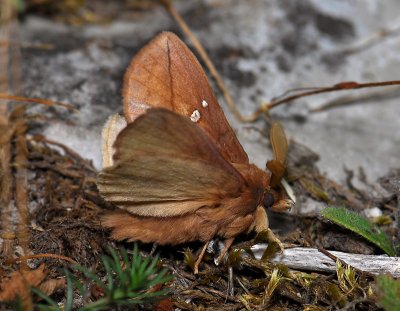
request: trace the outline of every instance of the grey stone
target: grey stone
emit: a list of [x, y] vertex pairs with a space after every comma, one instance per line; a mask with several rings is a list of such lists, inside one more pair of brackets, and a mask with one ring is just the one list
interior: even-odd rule
[[[399, 79], [400, 57], [400, 36], [391, 36], [370, 47], [354, 53], [340, 53], [383, 28], [395, 26], [400, 12], [400, 3], [396, 0], [380, 1], [376, 0], [308, 1], [286, 0], [262, 1], [231, 1], [211, 0], [200, 2], [176, 1], [176, 6], [210, 54], [243, 114], [249, 115], [261, 104], [291, 88], [332, 85], [338, 82], [352, 80], [363, 82]], [[59, 140], [93, 161], [100, 168], [100, 139], [101, 127], [108, 116], [121, 110], [121, 90], [123, 74], [132, 56], [152, 37], [162, 30], [175, 30], [182, 37], [178, 27], [160, 7], [143, 13], [135, 20], [115, 20], [109, 24], [78, 27], [64, 25], [32, 16], [23, 22], [20, 28], [23, 41], [54, 44], [54, 50], [23, 49], [23, 95], [44, 98], [70, 103], [79, 108], [80, 113], [71, 113], [61, 109], [45, 109], [49, 121], [41, 130], [52, 139]], [[313, 114], [308, 109], [316, 108], [332, 99], [341, 97], [343, 92], [306, 98], [272, 110], [271, 115], [283, 124], [289, 138], [304, 144], [320, 155], [319, 169], [341, 184], [345, 178], [343, 167], [355, 170], [363, 166], [369, 180], [374, 181], [394, 167], [399, 167], [400, 143], [400, 108], [398, 94], [383, 98], [361, 101], [356, 104]], [[252, 161], [263, 168], [270, 155], [264, 121], [243, 125], [236, 121], [221, 98], [220, 102]], [[354, 96], [361, 92], [349, 91], [345, 96]], [[375, 93], [377, 90], [364, 90], [362, 94]], [[33, 111], [45, 111], [34, 106]], [[390, 96], [390, 89], [383, 90]]]

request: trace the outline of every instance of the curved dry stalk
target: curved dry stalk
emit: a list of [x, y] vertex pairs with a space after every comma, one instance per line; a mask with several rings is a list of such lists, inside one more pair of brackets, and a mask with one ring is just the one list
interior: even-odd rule
[[71, 258], [66, 256], [54, 254], [44, 253], [40, 253], [42, 254], [38, 254], [28, 255], [20, 257], [7, 260], [5, 262], [6, 265], [10, 265], [14, 263], [25, 261], [32, 259], [50, 258], [62, 260], [69, 262], [73, 264], [78, 265], [78, 262], [77, 262]]
[[[26, 136], [26, 125], [24, 119], [24, 115], [25, 109], [23, 108], [17, 110], [17, 115], [13, 116], [17, 118], [14, 122], [16, 122], [15, 145], [15, 172], [16, 170], [15, 179], [15, 204], [19, 215], [18, 219], [16, 237], [17, 235], [18, 242], [22, 249], [24, 254], [29, 254], [29, 243], [30, 233], [29, 228], [30, 222], [30, 218], [28, 206], [28, 179], [27, 175], [28, 173], [27, 169], [28, 163], [28, 152]], [[22, 268], [28, 268], [26, 261], [22, 261]]]
[[27, 42], [12, 40], [1, 40], [0, 38], [0, 46], [3, 45], [7, 45], [11, 44], [15, 46], [17, 46], [24, 49], [33, 49], [50, 50], [54, 50], [55, 48], [54, 44], [46, 43], [41, 43]]
[[279, 100], [273, 101], [265, 104], [259, 109], [260, 113], [268, 111], [273, 108], [278, 106], [292, 101], [299, 98], [325, 93], [336, 91], [354, 90], [355, 89], [369, 88], [387, 86], [400, 85], [400, 80], [392, 80], [390, 81], [377, 82], [367, 83], [360, 83], [352, 81], [346, 82], [342, 82], [329, 87], [313, 88], [307, 91], [301, 91], [292, 95], [285, 96]]
[[[1, 252], [6, 258], [12, 256], [14, 243], [14, 233], [12, 219], [12, 172], [10, 164], [11, 160], [11, 140], [9, 139], [0, 146], [0, 194], [1, 222], [3, 243]], [[10, 138], [11, 138], [9, 131], [13, 129], [6, 130], [5, 127], [3, 133]]]
[[[14, 242], [14, 234], [12, 218], [13, 209], [12, 198], [12, 190], [13, 182], [12, 178], [11, 159], [12, 155], [11, 139], [14, 131], [13, 127], [9, 125], [7, 105], [0, 105], [0, 142], [0, 202], [1, 224], [3, 243], [1, 252], [6, 257], [11, 257], [13, 252]], [[10, 36], [10, 25], [13, 19], [14, 13], [12, 5], [10, 1], [2, 1], [0, 4], [0, 37], [7, 40]], [[7, 44], [0, 46], [0, 70], [1, 78], [0, 91], [8, 91], [9, 87], [8, 71], [10, 59], [10, 46]]]
[[19, 101], [24, 102], [35, 103], [50, 106], [60, 106], [70, 110], [77, 111], [78, 111], [78, 109], [69, 104], [58, 102], [53, 101], [39, 98], [33, 98], [18, 96], [8, 94], [4, 93], [0, 93], [0, 99], [9, 100]]

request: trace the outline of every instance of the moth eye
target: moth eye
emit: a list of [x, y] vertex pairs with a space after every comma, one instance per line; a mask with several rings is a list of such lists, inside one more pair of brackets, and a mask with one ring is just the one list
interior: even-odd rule
[[201, 116], [199, 111], [198, 110], [194, 110], [191, 116], [190, 117], [191, 121], [196, 123], [197, 122], [199, 121]]
[[264, 196], [263, 201], [263, 206], [266, 208], [268, 208], [272, 206], [275, 202], [274, 196], [270, 193], [266, 193]]
[[203, 99], [202, 103], [202, 107], [204, 108], [208, 107], [208, 105], [207, 101]]

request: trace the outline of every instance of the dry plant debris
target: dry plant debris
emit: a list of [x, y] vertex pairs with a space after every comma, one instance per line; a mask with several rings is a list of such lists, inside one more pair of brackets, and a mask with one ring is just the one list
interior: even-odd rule
[[[212, 253], [207, 254], [198, 277], [194, 276], [190, 267], [194, 255], [189, 251], [182, 252], [186, 246], [196, 251], [201, 245], [197, 243], [182, 246], [157, 248], [163, 265], [173, 273], [175, 278], [169, 286], [171, 300], [174, 306], [186, 310], [197, 310], [203, 306], [209, 310], [239, 310], [244, 308], [251, 310], [267, 308], [307, 309], [320, 308], [331, 309], [352, 306], [369, 310], [377, 310], [377, 298], [371, 288], [374, 278], [348, 267], [338, 269], [338, 274], [320, 273], [308, 273], [292, 270], [280, 264], [273, 264], [265, 260], [257, 260], [250, 256], [239, 256], [242, 250], [248, 253], [251, 246], [260, 241], [262, 236], [249, 240], [248, 235], [237, 240], [225, 263], [219, 266], [214, 265]], [[24, 134], [27, 142], [27, 188], [30, 226], [29, 231], [29, 252], [35, 254], [53, 254], [67, 256], [101, 277], [105, 276], [100, 257], [106, 252], [106, 246], [112, 245], [107, 233], [100, 227], [99, 216], [105, 211], [112, 208], [99, 197], [94, 183], [97, 173], [90, 163], [59, 142], [48, 140], [44, 137]], [[398, 201], [393, 185], [400, 176], [394, 172], [381, 181], [391, 194], [389, 198], [375, 198], [369, 193], [350, 187], [340, 186], [320, 174], [315, 165], [318, 157], [306, 148], [293, 142], [291, 148], [288, 175], [288, 179], [296, 190], [301, 205], [310, 197], [323, 202], [342, 202], [355, 210], [372, 202], [383, 208], [386, 214], [393, 219]], [[373, 254], [380, 252], [368, 243], [344, 230], [330, 224], [315, 216], [277, 215], [284, 218], [283, 222], [294, 225], [286, 231], [281, 231], [286, 244], [310, 247], [322, 247], [355, 253]], [[60, 276], [59, 268], [66, 267], [67, 261], [44, 257], [30, 260], [30, 264], [38, 266], [39, 262], [45, 262], [50, 280]], [[53, 285], [45, 280], [42, 266], [37, 270], [32, 270], [31, 275], [39, 275], [31, 282], [32, 286], [49, 286], [49, 294]], [[19, 149], [15, 145], [17, 137], [11, 140], [13, 159]], [[142, 253], [149, 257], [150, 245], [140, 245]], [[90, 290], [89, 299], [96, 299], [96, 291]], [[23, 276], [18, 269], [13, 275]], [[130, 249], [131, 244], [121, 244]], [[399, 232], [391, 232], [392, 237]]]
[[34, 287], [40, 290], [47, 295], [52, 295], [57, 290], [65, 287], [65, 278], [51, 279], [47, 279], [48, 272], [45, 269], [45, 264], [41, 264], [37, 269], [31, 270], [20, 270], [11, 272], [10, 275], [2, 276], [0, 282], [0, 302], [9, 302], [17, 299], [21, 299], [21, 302], [25, 309], [29, 309], [33, 305], [32, 299], [31, 288]]

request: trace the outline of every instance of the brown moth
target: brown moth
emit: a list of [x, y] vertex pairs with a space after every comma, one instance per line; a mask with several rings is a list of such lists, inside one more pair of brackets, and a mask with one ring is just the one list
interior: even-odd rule
[[112, 229], [112, 238], [119, 240], [150, 242], [161, 244], [176, 244], [199, 240], [206, 243], [196, 263], [196, 271], [209, 241], [215, 237], [226, 239], [226, 246], [219, 258], [223, 257], [237, 235], [254, 230], [258, 232], [267, 230], [269, 240], [281, 244], [269, 228], [268, 220], [265, 208], [280, 211], [288, 209], [292, 204], [283, 197], [280, 184], [285, 168], [288, 147], [284, 132], [277, 123], [272, 126], [270, 135], [275, 159], [268, 162], [270, 174], [249, 163], [248, 157], [226, 119], [224, 114], [198, 61], [185, 44], [173, 33], [163, 32], [142, 48], [132, 61], [125, 75], [123, 92], [125, 121], [126, 127], [118, 134], [111, 134], [107, 126], [103, 133], [116, 143], [106, 145], [105, 150], [112, 145], [116, 153], [107, 156], [106, 167], [100, 172], [97, 182], [98, 188], [103, 198], [121, 208], [116, 212], [110, 213], [103, 218], [102, 226]]

